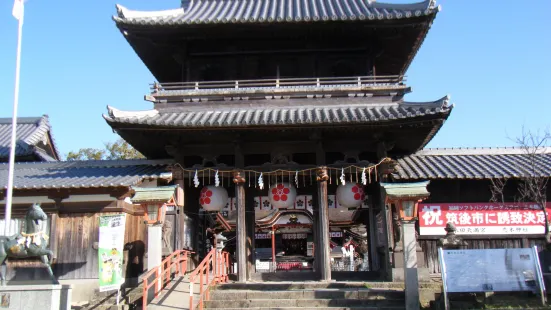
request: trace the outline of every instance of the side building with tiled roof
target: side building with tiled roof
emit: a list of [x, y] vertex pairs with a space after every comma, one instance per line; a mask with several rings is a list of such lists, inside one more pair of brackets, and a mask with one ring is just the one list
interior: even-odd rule
[[[424, 258], [429, 272], [436, 275], [441, 273], [437, 250], [437, 241], [446, 233], [441, 229], [449, 222], [453, 222], [458, 229], [457, 234], [466, 240], [469, 249], [515, 248], [530, 247], [537, 245], [542, 249], [546, 247], [544, 232], [545, 215], [538, 204], [522, 197], [522, 185], [527, 179], [540, 178], [546, 183], [551, 176], [551, 148], [547, 147], [532, 148], [516, 147], [481, 147], [479, 148], [444, 148], [424, 149], [411, 155], [398, 159], [396, 168], [391, 177], [392, 181], [402, 183], [430, 181], [427, 188], [431, 195], [419, 206], [419, 243], [423, 250]], [[547, 197], [551, 197], [551, 186], [548, 182], [542, 193]], [[548, 217], [551, 212], [551, 205], [546, 204]], [[550, 262], [542, 261], [546, 266]]]
[[[22, 117], [17, 119], [16, 132], [17, 142], [16, 140], [15, 159], [16, 162], [29, 162], [38, 161], [47, 162], [60, 160], [61, 157], [54, 141], [48, 115], [44, 115], [40, 117]], [[0, 163], [9, 161], [12, 130], [12, 118], [0, 118]]]
[[[143, 254], [147, 247], [146, 225], [144, 223], [144, 209], [139, 205], [133, 204], [131, 200], [136, 187], [155, 188], [170, 184], [172, 177], [170, 170], [171, 160], [140, 160], [61, 161], [47, 162], [17, 162], [14, 168], [14, 194], [12, 202], [12, 218], [10, 224], [10, 235], [16, 234], [24, 229], [24, 217], [30, 205], [39, 203], [48, 216], [44, 229], [49, 236], [49, 247], [53, 253], [53, 272], [61, 284], [78, 284], [73, 287], [73, 302], [83, 302], [91, 299], [98, 287], [99, 270], [98, 253], [94, 245], [99, 241], [98, 226], [99, 216], [126, 213], [125, 246], [125, 258], [130, 257], [131, 264], [126, 263], [122, 266], [127, 283], [137, 283], [139, 275], [148, 268]], [[0, 229], [3, 233], [5, 227], [4, 214], [6, 199], [8, 172], [8, 163], [0, 163]], [[7, 279], [12, 286], [29, 279], [18, 275], [17, 265], [8, 264]], [[34, 277], [40, 277], [38, 272]]]

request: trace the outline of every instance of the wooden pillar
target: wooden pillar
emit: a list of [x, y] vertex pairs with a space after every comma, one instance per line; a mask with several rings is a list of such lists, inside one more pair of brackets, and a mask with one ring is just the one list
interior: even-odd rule
[[327, 182], [329, 178], [326, 167], [320, 167], [317, 174], [318, 188], [317, 192], [319, 205], [319, 249], [319, 264], [321, 281], [331, 281], [331, 274], [330, 257], [329, 246], [330, 242], [329, 235], [328, 203]]
[[245, 191], [244, 187], [245, 179], [241, 174], [241, 171], [234, 171], [234, 176], [233, 181], [235, 185], [235, 191], [237, 214], [236, 240], [237, 260], [237, 278], [238, 282], [246, 282], [247, 278], [247, 267], [246, 244], [246, 220], [245, 197]]
[[246, 197], [245, 201], [246, 239], [246, 246], [247, 268], [247, 281], [251, 281], [252, 276], [255, 272], [255, 255], [254, 251], [255, 243], [255, 220], [254, 197], [250, 195]]
[[274, 225], [272, 225], [271, 245], [272, 247], [272, 267], [270, 271], [273, 272], [275, 272], [277, 268], [276, 267], [276, 251], [275, 240], [275, 236], [276, 230]]
[[320, 232], [319, 210], [320, 202], [319, 197], [315, 197], [314, 200], [313, 209], [312, 207], [313, 217], [312, 229], [314, 244], [314, 253], [313, 251], [314, 259], [314, 269], [316, 273], [320, 274], [320, 254], [321, 244], [319, 238]]

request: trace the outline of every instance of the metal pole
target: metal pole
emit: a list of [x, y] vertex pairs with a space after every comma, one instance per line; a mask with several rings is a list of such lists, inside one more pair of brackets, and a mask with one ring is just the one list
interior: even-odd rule
[[[22, 12], [18, 22], [18, 41], [17, 45], [16, 70], [14, 96], [11, 140], [9, 162], [8, 185], [5, 209], [5, 230], [4, 235], [8, 236], [10, 226], [12, 205], [13, 189], [14, 169], [15, 159], [16, 137], [17, 115], [19, 96], [20, 65], [23, 19], [23, 14]], [[21, 8], [23, 11], [23, 3]]]
[[439, 261], [441, 268], [441, 273], [443, 286], [444, 302], [444, 308], [445, 310], [449, 310], [449, 303], [447, 291], [447, 279], [446, 281], [447, 276], [446, 267], [443, 252], [443, 250], [440, 246], [438, 249], [438, 255]]

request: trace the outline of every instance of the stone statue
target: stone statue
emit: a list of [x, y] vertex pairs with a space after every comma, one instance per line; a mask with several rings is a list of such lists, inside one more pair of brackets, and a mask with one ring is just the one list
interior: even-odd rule
[[361, 271], [369, 271], [369, 250], [367, 238], [362, 238], [360, 244], [358, 248], [358, 252], [362, 254], [363, 258], [361, 267]]
[[455, 225], [451, 222], [448, 222], [445, 228], [445, 229], [447, 233], [445, 237], [444, 238], [440, 238], [438, 242], [438, 246], [441, 247], [445, 249], [460, 249], [463, 247], [467, 246], [467, 242], [466, 242], [460, 237], [456, 235], [456, 229]]
[[393, 228], [394, 244], [395, 244], [394, 248], [394, 252], [399, 252], [403, 251], [402, 237], [402, 233], [401, 228], [402, 224], [397, 213], [393, 213]]
[[163, 234], [162, 238], [163, 244], [163, 252], [167, 252], [172, 253], [171, 236], [172, 238], [172, 223], [169, 221], [165, 220], [163, 223], [162, 230]]
[[1, 285], [5, 287], [5, 276], [7, 272], [6, 264], [7, 258], [22, 258], [39, 257], [46, 266], [53, 283], [57, 283], [51, 268], [50, 263], [54, 253], [46, 247], [49, 238], [41, 229], [41, 222], [47, 220], [47, 216], [41, 208], [40, 204], [34, 203], [28, 210], [25, 217], [25, 226], [24, 231], [12, 236], [0, 236], [0, 275]]

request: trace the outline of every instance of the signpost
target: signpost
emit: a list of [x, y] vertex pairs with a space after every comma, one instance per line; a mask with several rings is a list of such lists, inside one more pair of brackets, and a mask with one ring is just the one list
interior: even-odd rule
[[118, 290], [117, 301], [120, 294], [120, 287], [123, 282], [123, 251], [125, 231], [125, 226], [126, 214], [118, 214], [116, 215], [99, 216], [99, 245], [98, 249], [99, 273], [99, 290], [102, 292], [113, 290]]
[[535, 293], [539, 290], [544, 306], [545, 304], [545, 288], [538, 255], [537, 246], [531, 248], [501, 249], [475, 250], [447, 250], [439, 248], [438, 252], [443, 282], [445, 309], [449, 309], [448, 293], [495, 292], [531, 291]]

